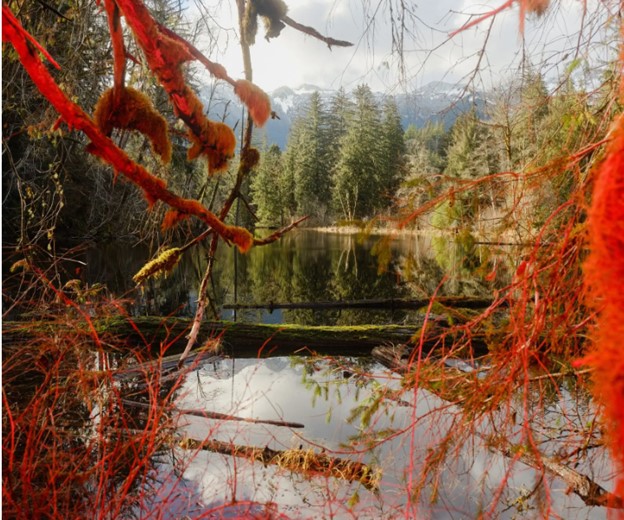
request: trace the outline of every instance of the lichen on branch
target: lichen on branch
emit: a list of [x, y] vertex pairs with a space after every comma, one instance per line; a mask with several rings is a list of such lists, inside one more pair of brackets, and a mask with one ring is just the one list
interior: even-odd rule
[[99, 157], [140, 188], [151, 205], [159, 200], [177, 210], [182, 214], [194, 215], [208, 225], [228, 243], [234, 242], [241, 251], [247, 251], [253, 244], [253, 238], [247, 230], [233, 226], [228, 226], [196, 200], [182, 198], [167, 189], [166, 183], [135, 162], [109, 138], [101, 130], [83, 109], [68, 98], [55, 81], [43, 63], [38, 53], [40, 46], [36, 46], [31, 43], [33, 39], [22, 26], [5, 4], [2, 9], [3, 41], [11, 43], [15, 49], [22, 64], [41, 93], [55, 108], [69, 127], [84, 132], [91, 141], [87, 148], [90, 153]]

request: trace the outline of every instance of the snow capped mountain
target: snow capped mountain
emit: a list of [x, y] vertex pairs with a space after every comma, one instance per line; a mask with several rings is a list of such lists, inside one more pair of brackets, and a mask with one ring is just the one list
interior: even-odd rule
[[[442, 122], [448, 127], [453, 123], [457, 116], [475, 106], [478, 111], [482, 111], [487, 98], [483, 92], [472, 93], [459, 85], [435, 81], [407, 94], [402, 93], [394, 96], [405, 129], [410, 125], [423, 128], [428, 122]], [[318, 92], [325, 103], [329, 103], [337, 91], [321, 88], [308, 83], [295, 88], [283, 86], [269, 93], [273, 110], [277, 117], [268, 121], [265, 127], [256, 131], [256, 139], [259, 144], [276, 144], [282, 148], [286, 146], [291, 125], [296, 116], [304, 110], [313, 92]], [[215, 89], [206, 87], [199, 95], [209, 109], [211, 117], [225, 122], [233, 127], [239, 127], [242, 116], [242, 106], [229, 87], [222, 87]], [[387, 96], [382, 93], [374, 93], [380, 103]]]

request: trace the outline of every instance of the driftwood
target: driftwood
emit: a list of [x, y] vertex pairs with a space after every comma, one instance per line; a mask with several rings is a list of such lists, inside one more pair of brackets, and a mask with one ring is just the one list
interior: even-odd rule
[[[271, 311], [278, 309], [381, 309], [386, 310], [419, 309], [427, 308], [431, 301], [428, 297], [424, 299], [380, 299], [310, 302], [301, 302], [279, 303], [274, 302], [245, 304], [241, 303], [223, 305], [224, 309], [236, 310], [251, 309], [267, 309]], [[494, 300], [489, 298], [445, 297], [439, 297], [434, 301], [438, 304], [445, 307], [469, 309], [480, 309], [489, 307]]]
[[529, 466], [539, 470], [543, 469], [560, 478], [568, 485], [570, 490], [580, 497], [587, 506], [605, 506], [611, 508], [624, 509], [624, 499], [606, 490], [588, 477], [550, 457], [530, 451], [520, 449], [503, 439], [497, 439], [495, 444], [490, 446], [491, 451], [500, 453], [509, 458], [519, 460]]
[[[588, 477], [567, 466], [551, 457], [513, 445], [505, 439], [498, 436], [494, 442], [484, 436], [480, 435], [487, 443], [489, 450], [514, 460], [518, 460], [529, 466], [539, 470], [545, 471], [562, 479], [575, 494], [588, 506], [604, 506], [612, 508], [624, 509], [624, 499], [606, 490]], [[468, 395], [473, 395], [476, 390], [474, 386], [475, 373], [464, 373], [460, 370], [452, 369], [434, 380], [423, 377], [419, 378], [419, 384], [442, 399], [461, 407]], [[412, 368], [410, 364], [413, 348], [402, 345], [396, 346], [381, 346], [373, 349], [372, 354], [375, 359], [385, 366], [396, 372], [404, 375], [409, 373]]]
[[245, 446], [208, 439], [203, 441], [187, 438], [178, 443], [179, 447], [186, 449], [200, 449], [227, 455], [240, 457], [259, 462], [265, 465], [269, 464], [276, 465], [289, 471], [311, 475], [319, 475], [351, 481], [358, 481], [370, 490], [377, 490], [381, 476], [379, 472], [367, 465], [359, 462], [330, 456], [324, 453], [317, 453], [312, 450], [295, 449], [287, 450], [274, 450], [267, 447], [262, 448], [250, 446]]

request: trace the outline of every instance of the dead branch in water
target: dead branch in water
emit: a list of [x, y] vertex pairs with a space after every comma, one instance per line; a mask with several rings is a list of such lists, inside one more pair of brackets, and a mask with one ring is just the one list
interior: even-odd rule
[[267, 446], [263, 448], [250, 446], [237, 445], [209, 439], [203, 441], [187, 438], [179, 441], [178, 446], [184, 449], [199, 449], [232, 456], [246, 458], [252, 461], [275, 465], [293, 472], [337, 478], [353, 482], [358, 481], [370, 490], [377, 490], [381, 476], [378, 471], [365, 464], [355, 461], [330, 456], [324, 453], [316, 453], [312, 450], [295, 449], [283, 450], [273, 450]]
[[[196, 409], [184, 409], [172, 408], [167, 410], [168, 412], [199, 417], [208, 419], [212, 419], [226, 421], [237, 421], [258, 424], [263, 424], [293, 428], [304, 428], [304, 425], [300, 423], [274, 420], [267, 420], [241, 417], [227, 414]], [[144, 403], [126, 399], [121, 399], [122, 403], [126, 406], [150, 410], [154, 410], [153, 404], [148, 403]]]

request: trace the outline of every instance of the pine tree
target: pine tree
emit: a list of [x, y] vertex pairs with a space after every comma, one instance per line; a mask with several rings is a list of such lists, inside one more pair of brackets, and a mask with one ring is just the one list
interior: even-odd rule
[[314, 91], [311, 96], [303, 120], [300, 137], [298, 142], [294, 164], [295, 196], [299, 213], [309, 215], [319, 221], [324, 223], [329, 209], [330, 179], [326, 153], [327, 147], [326, 118], [319, 93]]
[[443, 122], [437, 123], [428, 123], [424, 128], [418, 129], [411, 124], [406, 131], [404, 137], [406, 152], [404, 159], [405, 177], [397, 191], [398, 206], [412, 208], [422, 205], [437, 194], [436, 186], [439, 182], [439, 176], [444, 170], [446, 166], [446, 158], [449, 135], [444, 128]]
[[[461, 115], [454, 124], [451, 130], [450, 141], [447, 158], [447, 164], [444, 172], [447, 176], [467, 180], [475, 180], [498, 171], [499, 167], [494, 138], [491, 129], [480, 122], [475, 111], [472, 110]], [[493, 184], [489, 183], [487, 189], [479, 186], [469, 192], [463, 192], [445, 209], [446, 217], [455, 223], [475, 225], [482, 208], [487, 204], [493, 208], [498, 204], [498, 197]]]
[[353, 113], [353, 104], [343, 87], [341, 87], [332, 98], [329, 106], [327, 134], [327, 162], [331, 171], [333, 172], [338, 161], [341, 141], [347, 131], [348, 125]]
[[354, 92], [355, 105], [352, 118], [349, 122], [347, 131], [341, 141], [340, 149], [333, 180], [332, 193], [332, 199], [336, 213], [347, 220], [351, 220], [370, 217], [382, 206], [379, 195], [381, 187], [380, 176], [382, 169], [381, 125], [379, 111], [373, 95], [369, 87], [361, 84]]
[[404, 137], [404, 133], [399, 112], [394, 98], [389, 97], [384, 100], [382, 121], [381, 148], [380, 195], [389, 202], [390, 197], [395, 191], [398, 184], [404, 175], [404, 160], [406, 151]]
[[498, 167], [497, 157], [492, 146], [493, 136], [489, 128], [480, 122], [475, 111], [471, 110], [458, 118], [452, 128], [445, 172], [449, 176], [465, 179], [475, 179], [497, 171]]
[[262, 154], [260, 163], [252, 180], [251, 189], [253, 200], [256, 206], [256, 214], [259, 220], [259, 225], [272, 226], [283, 225], [284, 223], [286, 210], [283, 204], [283, 196], [281, 182], [281, 177], [284, 170], [282, 166], [282, 156], [281, 151], [277, 145], [272, 145], [266, 152]]
[[296, 185], [296, 172], [299, 149], [301, 148], [304, 120], [303, 115], [298, 115], [293, 121], [290, 131], [286, 148], [282, 156], [282, 165], [283, 169], [282, 178], [283, 187], [282, 196], [282, 203], [285, 209], [286, 214], [291, 217], [299, 214], [295, 195]]

